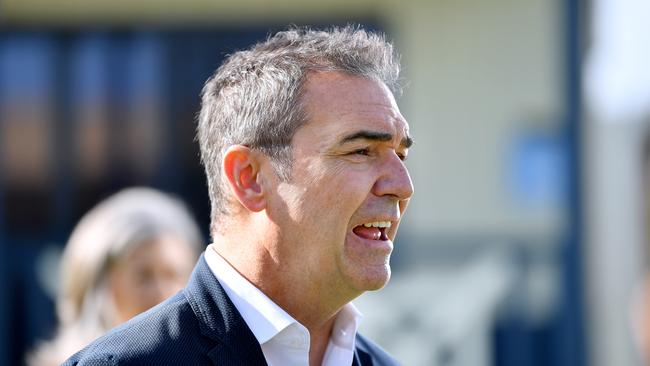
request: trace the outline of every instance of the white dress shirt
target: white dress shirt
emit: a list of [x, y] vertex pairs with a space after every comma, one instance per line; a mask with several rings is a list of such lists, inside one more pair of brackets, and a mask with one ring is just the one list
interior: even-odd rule
[[[217, 252], [212, 243], [206, 250], [205, 258], [211, 270], [218, 280], [261, 346], [262, 351], [269, 366], [309, 366], [310, 335], [308, 330], [239, 273], [224, 259]], [[329, 366], [352, 365], [355, 346], [355, 338], [362, 315], [352, 303], [348, 303], [338, 313], [334, 323], [329, 343], [322, 362], [322, 366]]]

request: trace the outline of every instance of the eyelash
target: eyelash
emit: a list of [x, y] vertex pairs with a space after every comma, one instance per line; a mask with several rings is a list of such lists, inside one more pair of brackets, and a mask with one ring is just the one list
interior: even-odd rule
[[[370, 149], [368, 148], [360, 148], [362, 149], [357, 149], [351, 152], [351, 154], [357, 155], [368, 156], [370, 155]], [[398, 158], [402, 161], [405, 161], [407, 157], [406, 155], [401, 153], [397, 153]]]
[[358, 149], [353, 151], [353, 154], [368, 156], [370, 153], [370, 152], [369, 148], [361, 148], [363, 149]]

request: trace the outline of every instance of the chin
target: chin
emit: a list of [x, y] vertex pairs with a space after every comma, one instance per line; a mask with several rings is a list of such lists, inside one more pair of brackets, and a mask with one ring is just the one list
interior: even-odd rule
[[384, 287], [390, 279], [391, 275], [390, 264], [383, 265], [371, 268], [364, 268], [363, 273], [358, 273], [353, 280], [354, 287], [362, 292], [369, 291], [375, 291]]

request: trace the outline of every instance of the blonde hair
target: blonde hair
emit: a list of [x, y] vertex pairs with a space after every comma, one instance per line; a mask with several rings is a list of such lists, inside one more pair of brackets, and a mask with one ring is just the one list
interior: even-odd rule
[[61, 262], [61, 286], [57, 298], [57, 313], [59, 324], [57, 335], [52, 341], [40, 345], [35, 352], [28, 356], [29, 365], [58, 364], [116, 324], [112, 302], [108, 293], [106, 282], [107, 272], [113, 262], [142, 243], [154, 238], [166, 235], [174, 235], [189, 245], [197, 257], [202, 247], [202, 239], [199, 230], [190, 213], [181, 201], [161, 192], [149, 188], [140, 187], [126, 189], [101, 202], [87, 213], [75, 227], [64, 250]]

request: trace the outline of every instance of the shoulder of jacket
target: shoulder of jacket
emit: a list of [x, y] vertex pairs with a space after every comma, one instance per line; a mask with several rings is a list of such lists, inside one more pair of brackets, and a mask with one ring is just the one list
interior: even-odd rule
[[78, 353], [73, 356], [64, 362], [61, 366], [109, 366], [118, 365], [118, 361], [113, 355], [109, 354], [92, 354], [87, 356], [81, 357], [77, 356], [81, 353]]
[[381, 366], [398, 366], [401, 364], [395, 359], [386, 351], [380, 346], [368, 338], [364, 336], [357, 332], [356, 339], [356, 349], [362, 353], [364, 353], [373, 359], [372, 365]]

